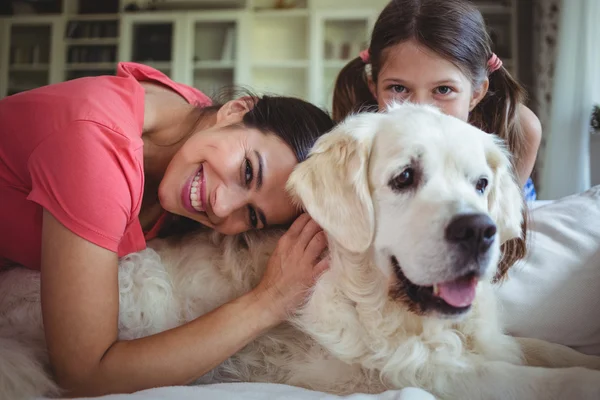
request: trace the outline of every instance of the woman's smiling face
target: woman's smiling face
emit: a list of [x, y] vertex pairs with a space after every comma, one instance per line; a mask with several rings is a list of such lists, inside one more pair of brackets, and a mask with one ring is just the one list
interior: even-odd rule
[[236, 100], [227, 104], [218, 111], [216, 125], [208, 129], [198, 131], [191, 135], [170, 162], [159, 187], [159, 201], [166, 211], [193, 219], [224, 234], [234, 234], [255, 228], [261, 229], [268, 225], [288, 224], [300, 211], [293, 205], [285, 189], [286, 182], [297, 162], [294, 152], [286, 143], [275, 135], [244, 127], [240, 122], [247, 109], [247, 102]]

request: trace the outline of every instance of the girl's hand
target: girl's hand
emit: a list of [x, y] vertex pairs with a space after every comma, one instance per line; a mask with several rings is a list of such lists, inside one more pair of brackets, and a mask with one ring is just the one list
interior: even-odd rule
[[283, 320], [289, 313], [294, 311], [304, 300], [310, 288], [314, 285], [317, 279], [329, 266], [329, 261], [328, 257], [320, 259], [321, 254], [327, 247], [327, 241], [326, 236], [320, 226], [305, 213], [298, 217], [286, 233], [281, 237], [275, 250], [270, 258], [264, 275], [260, 283], [255, 289], [255, 293], [260, 296], [269, 296], [271, 309], [279, 320]]

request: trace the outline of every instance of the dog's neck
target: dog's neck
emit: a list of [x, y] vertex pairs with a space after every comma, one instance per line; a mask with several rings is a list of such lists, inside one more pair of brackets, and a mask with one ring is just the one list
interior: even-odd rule
[[410, 353], [402, 355], [403, 349], [409, 350], [415, 348], [406, 344], [420, 342], [422, 349], [438, 362], [455, 362], [451, 360], [437, 360], [435, 355], [438, 350], [445, 349], [440, 354], [453, 354], [458, 357], [466, 352], [480, 352], [480, 338], [474, 336], [483, 330], [474, 326], [482, 327], [489, 323], [479, 307], [471, 311], [479, 316], [472, 318], [465, 324], [433, 317], [424, 317], [414, 314], [402, 303], [389, 296], [389, 280], [375, 263], [373, 250], [360, 254], [350, 252], [330, 239], [331, 267], [318, 282], [308, 302], [299, 313], [295, 323], [299, 328], [307, 333], [334, 355], [349, 363], [359, 363], [367, 368], [383, 370], [392, 363], [398, 362], [398, 357], [411, 357]]

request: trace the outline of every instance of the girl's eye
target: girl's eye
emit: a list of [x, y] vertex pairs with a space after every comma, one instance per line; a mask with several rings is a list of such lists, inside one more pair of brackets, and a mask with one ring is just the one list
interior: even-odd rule
[[437, 92], [442, 95], [446, 95], [451, 93], [454, 90], [448, 86], [441, 86], [437, 88], [436, 87]]
[[393, 92], [398, 93], [402, 93], [406, 92], [406, 87], [402, 85], [393, 85], [389, 87]]
[[258, 220], [256, 212], [253, 207], [249, 206], [248, 205], [248, 210], [250, 226], [254, 227], [252, 228], [257, 228], [258, 224]]
[[247, 159], [245, 159], [245, 163], [244, 178], [246, 185], [248, 185], [252, 182], [253, 176], [253, 171], [251, 162]]

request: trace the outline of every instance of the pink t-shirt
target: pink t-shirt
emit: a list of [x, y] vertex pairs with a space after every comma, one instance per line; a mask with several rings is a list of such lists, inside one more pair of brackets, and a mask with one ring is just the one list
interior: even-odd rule
[[[85, 239], [122, 256], [145, 248], [147, 239], [138, 220], [143, 194], [144, 182], [142, 133], [144, 114], [144, 90], [139, 81], [152, 81], [163, 84], [178, 93], [190, 103], [202, 107], [211, 104], [210, 98], [194, 88], [174, 82], [161, 72], [147, 66], [133, 63], [119, 63], [116, 76], [104, 76], [78, 79], [44, 87], [8, 97], [0, 101], [0, 268], [10, 261], [35, 269], [40, 267], [42, 216], [43, 207], [69, 229]], [[148, 233], [156, 234], [156, 227]]]

